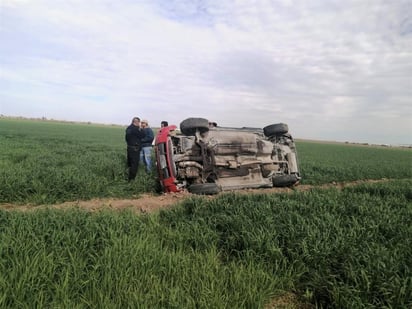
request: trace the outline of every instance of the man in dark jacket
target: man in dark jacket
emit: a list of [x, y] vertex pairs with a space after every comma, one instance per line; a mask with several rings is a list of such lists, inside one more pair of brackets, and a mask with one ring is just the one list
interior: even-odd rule
[[142, 139], [145, 136], [143, 131], [140, 127], [140, 117], [134, 117], [131, 124], [127, 128], [125, 134], [125, 138], [127, 145], [127, 162], [129, 170], [128, 179], [129, 181], [134, 180], [137, 174], [140, 156], [140, 152], [142, 143]]
[[154, 138], [154, 134], [153, 130], [149, 127], [148, 120], [142, 120], [141, 123], [142, 130], [144, 131], [145, 135], [145, 136], [142, 140], [142, 147], [140, 155], [140, 159], [145, 165], [147, 174], [148, 173], [150, 173], [152, 168], [151, 155], [152, 157], [152, 145]]

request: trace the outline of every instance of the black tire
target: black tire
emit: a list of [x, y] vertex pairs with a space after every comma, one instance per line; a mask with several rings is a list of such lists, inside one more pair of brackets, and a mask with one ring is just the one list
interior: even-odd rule
[[264, 134], [267, 137], [277, 136], [279, 135], [286, 134], [288, 131], [288, 125], [283, 123], [277, 123], [279, 124], [275, 124], [269, 125], [263, 128]]
[[201, 118], [187, 118], [180, 123], [180, 131], [185, 135], [190, 136], [195, 135], [197, 130], [201, 133], [207, 132], [209, 129], [209, 122], [207, 119]]
[[199, 184], [193, 184], [188, 187], [189, 192], [195, 194], [199, 194], [210, 195], [217, 194], [222, 191], [221, 190], [219, 186], [215, 183], [203, 183]]
[[273, 185], [276, 187], [288, 187], [293, 185], [297, 183], [299, 179], [297, 175], [295, 174], [289, 174], [291, 175], [287, 175], [277, 176], [272, 179]]

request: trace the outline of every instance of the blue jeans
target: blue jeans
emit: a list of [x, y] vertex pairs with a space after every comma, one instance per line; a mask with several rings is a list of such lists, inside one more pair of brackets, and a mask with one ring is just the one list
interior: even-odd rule
[[150, 146], [146, 147], [143, 147], [140, 152], [140, 161], [143, 162], [146, 167], [146, 171], [149, 173], [151, 172], [152, 166], [151, 158], [152, 152], [152, 147]]

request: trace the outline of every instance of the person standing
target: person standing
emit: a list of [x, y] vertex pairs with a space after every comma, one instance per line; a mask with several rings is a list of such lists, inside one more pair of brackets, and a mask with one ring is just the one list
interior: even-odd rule
[[140, 126], [140, 117], [134, 117], [131, 124], [127, 128], [125, 134], [125, 138], [127, 145], [127, 162], [129, 171], [128, 176], [128, 180], [130, 181], [135, 179], [137, 174], [140, 157], [140, 152], [142, 144], [142, 139], [145, 136], [143, 131]]
[[145, 135], [142, 139], [142, 148], [140, 154], [140, 159], [144, 164], [146, 168], [146, 172], [149, 173], [151, 172], [152, 168], [151, 155], [152, 157], [152, 145], [154, 138], [154, 133], [152, 129], [151, 129], [149, 125], [148, 120], [142, 120], [141, 122], [141, 126], [143, 131]]

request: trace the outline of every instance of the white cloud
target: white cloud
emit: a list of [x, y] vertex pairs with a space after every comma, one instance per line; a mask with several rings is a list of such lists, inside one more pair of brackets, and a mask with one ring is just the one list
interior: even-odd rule
[[[375, 128], [389, 125], [384, 142], [412, 143], [412, 135], [410, 102], [412, 97], [412, 26], [411, 5], [407, 0], [383, 1], [285, 1], [258, 0], [253, 2], [208, 0], [200, 1], [177, 0], [171, 1], [17, 1], [3, 0], [0, 5], [0, 71], [0, 113], [27, 116], [38, 115], [63, 119], [126, 124], [135, 113], [149, 119], [154, 126], [165, 118], [177, 124], [187, 116], [201, 116], [214, 119], [222, 125], [235, 126], [262, 126], [277, 122], [288, 122], [295, 135], [307, 138], [357, 140], [378, 139]], [[356, 132], [346, 127], [349, 121]]]

